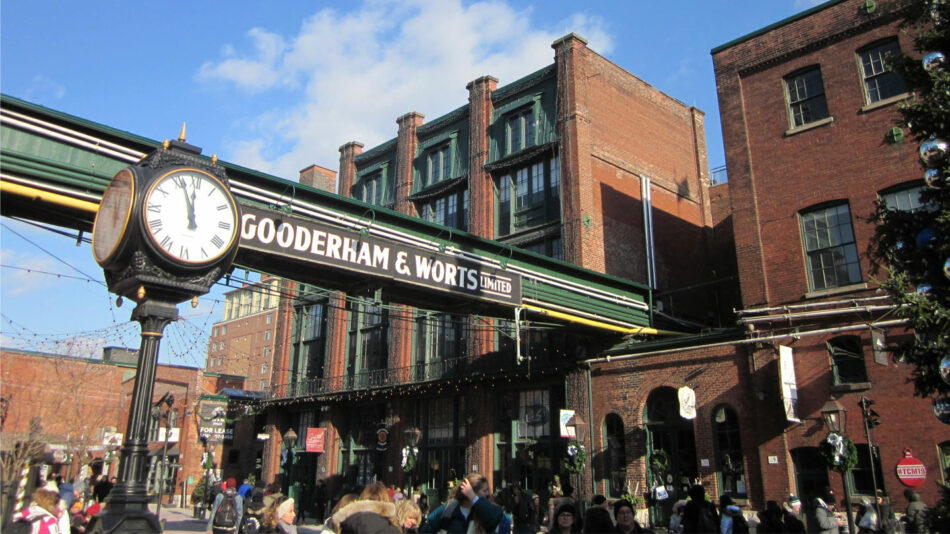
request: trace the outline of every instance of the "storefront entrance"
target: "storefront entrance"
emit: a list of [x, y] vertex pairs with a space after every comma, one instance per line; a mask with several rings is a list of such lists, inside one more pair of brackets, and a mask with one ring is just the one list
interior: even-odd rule
[[698, 478], [693, 421], [682, 418], [679, 414], [679, 403], [676, 390], [671, 387], [663, 387], [655, 390], [649, 395], [644, 416], [644, 423], [647, 430], [647, 480], [650, 491], [650, 516], [652, 525], [668, 525], [671, 514], [672, 506], [677, 500], [686, 498], [686, 493], [692, 482]]

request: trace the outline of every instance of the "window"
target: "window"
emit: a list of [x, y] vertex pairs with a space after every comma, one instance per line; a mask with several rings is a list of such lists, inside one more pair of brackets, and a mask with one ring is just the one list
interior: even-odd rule
[[626, 489], [626, 474], [625, 437], [623, 421], [618, 414], [610, 413], [605, 417], [603, 434], [606, 454], [604, 467], [607, 478], [607, 492], [609, 497], [620, 497]]
[[260, 382], [260, 386], [259, 391], [265, 391], [266, 389], [266, 379], [261, 379]]
[[554, 158], [538, 161], [498, 177], [496, 189], [497, 199], [497, 236], [501, 237], [522, 230], [560, 219], [560, 202], [559, 193], [560, 177], [558, 159]]
[[451, 174], [451, 167], [450, 146], [446, 144], [432, 150], [428, 153], [426, 163], [426, 174], [425, 181], [426, 185], [431, 185], [448, 178]]
[[[920, 193], [927, 188], [923, 185], [910, 185], [912, 186], [892, 189], [879, 195], [881, 200], [886, 207], [893, 210], [913, 212], [924, 207], [920, 199]], [[935, 207], [927, 206], [931, 209], [935, 209]]]
[[222, 326], [221, 329], [221, 336], [226, 335], [227, 331], [227, 326]]
[[861, 338], [857, 336], [839, 336], [828, 341], [826, 345], [832, 360], [832, 365], [834, 384], [864, 383], [868, 381], [868, 377], [865, 364]]
[[388, 310], [372, 299], [360, 297], [346, 303], [349, 314], [347, 375], [355, 387], [369, 387], [375, 385], [381, 385], [386, 376], [374, 371], [386, 371], [388, 363]]
[[552, 237], [554, 238], [549, 238], [522, 246], [526, 250], [550, 257], [556, 259], [563, 259], [563, 251], [562, 242], [560, 237]]
[[794, 74], [785, 79], [790, 122], [793, 128], [826, 118], [829, 114], [824, 92], [821, 72], [818, 67], [812, 67]]
[[535, 116], [533, 108], [515, 113], [508, 117], [506, 121], [506, 154], [510, 154], [535, 145]]
[[804, 245], [809, 287], [813, 291], [850, 285], [862, 280], [848, 204], [839, 204], [803, 212], [800, 217], [802, 236]]
[[261, 364], [261, 369], [260, 373], [264, 375], [267, 371], [267, 364], [266, 362]]
[[718, 407], [714, 412], [712, 425], [716, 451], [717, 475], [719, 482], [720, 495], [741, 496], [746, 496], [746, 479], [744, 471], [744, 458], [741, 445], [738, 416], [732, 407], [724, 405]]
[[437, 379], [451, 374], [459, 363], [457, 359], [466, 356], [467, 340], [467, 322], [465, 317], [459, 317], [441, 313], [421, 312], [417, 320], [416, 358], [417, 366], [416, 379]]
[[[295, 337], [293, 346], [296, 376], [301, 379], [324, 378], [324, 372], [327, 324], [326, 315], [328, 306], [326, 301], [308, 303], [295, 307], [295, 332], [299, 333]], [[265, 357], [269, 356], [269, 347], [264, 347], [264, 353]]]
[[517, 439], [521, 440], [528, 439], [536, 439], [550, 435], [550, 395], [548, 390], [531, 390], [519, 392], [519, 415], [517, 425], [518, 430]]
[[876, 472], [877, 478], [877, 489], [885, 491], [883, 472], [880, 460], [880, 452], [878, 447], [874, 447], [873, 454], [868, 444], [864, 443], [857, 443], [856, 446], [858, 462], [850, 471], [852, 488], [852, 494], [861, 495], [875, 495], [875, 486], [874, 475]]
[[266, 324], [272, 324], [273, 316], [273, 314], [268, 314], [266, 317]]
[[902, 94], [906, 91], [904, 81], [900, 74], [890, 69], [887, 64], [888, 60], [899, 57], [901, 53], [897, 39], [894, 38], [868, 47], [858, 52], [860, 68], [864, 83], [866, 100], [868, 104], [876, 102]]
[[382, 205], [384, 196], [383, 194], [384, 188], [382, 172], [377, 172], [359, 180], [361, 182], [355, 186], [355, 191], [354, 196], [366, 203], [376, 205]]
[[467, 189], [452, 192], [444, 196], [421, 203], [418, 206], [420, 217], [431, 222], [462, 230], [467, 230], [468, 209], [469, 195]]
[[270, 331], [269, 329], [265, 331], [265, 340], [270, 340], [271, 338], [271, 329]]
[[942, 470], [942, 481], [945, 486], [950, 482], [950, 441], [946, 441], [939, 444], [939, 458]]

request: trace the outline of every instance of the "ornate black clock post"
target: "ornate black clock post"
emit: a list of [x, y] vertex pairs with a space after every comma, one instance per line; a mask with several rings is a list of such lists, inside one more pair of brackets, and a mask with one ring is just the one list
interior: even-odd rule
[[141, 342], [127, 428], [116, 485], [109, 496], [104, 512], [94, 518], [86, 531], [95, 533], [162, 532], [157, 517], [149, 511], [146, 485], [148, 454], [147, 429], [160, 342], [165, 326], [178, 318], [177, 304], [207, 293], [212, 285], [229, 270], [238, 246], [239, 207], [229, 192], [226, 173], [213, 156], [210, 163], [199, 157], [200, 149], [184, 142], [184, 127], [178, 142], [167, 142], [140, 162], [117, 173], [103, 195], [93, 230], [93, 250], [96, 260], [103, 268], [110, 291], [137, 303], [131, 318], [141, 324]]

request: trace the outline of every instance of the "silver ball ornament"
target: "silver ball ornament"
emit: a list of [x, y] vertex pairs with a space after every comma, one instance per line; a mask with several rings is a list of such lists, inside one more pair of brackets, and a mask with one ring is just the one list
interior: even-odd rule
[[946, 140], [931, 137], [920, 144], [919, 154], [925, 165], [932, 166], [936, 166], [942, 159], [946, 157], [947, 153], [950, 148]]
[[950, 279], [950, 258], [948, 258], [945, 262], [943, 266], [943, 271], [946, 278]]
[[920, 283], [916, 288], [916, 293], [921, 296], [929, 294], [932, 290], [932, 285], [925, 283]]
[[922, 66], [927, 72], [931, 72], [936, 69], [941, 67], [945, 61], [945, 57], [943, 53], [938, 51], [931, 52], [924, 56], [922, 60]]
[[915, 239], [916, 245], [921, 248], [927, 247], [931, 245], [936, 238], [936, 234], [933, 228], [923, 228], [917, 235]]
[[942, 358], [939, 365], [939, 373], [942, 379], [945, 383], [950, 384], [950, 354]]
[[942, 175], [940, 169], [928, 168], [925, 172], [924, 178], [927, 186], [933, 189], [939, 189], [946, 185], [947, 180]]

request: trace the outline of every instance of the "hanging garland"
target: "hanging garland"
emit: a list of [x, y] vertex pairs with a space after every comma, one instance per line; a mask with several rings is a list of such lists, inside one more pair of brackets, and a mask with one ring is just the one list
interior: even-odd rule
[[563, 461], [563, 465], [566, 470], [572, 473], [580, 473], [586, 465], [587, 459], [586, 448], [578, 442], [573, 440], [568, 443], [567, 450], [567, 454]]
[[825, 461], [828, 469], [841, 473], [844, 473], [856, 466], [858, 462], [858, 455], [856, 446], [848, 437], [833, 433], [829, 433], [825, 440], [822, 441], [819, 446], [819, 452]]

